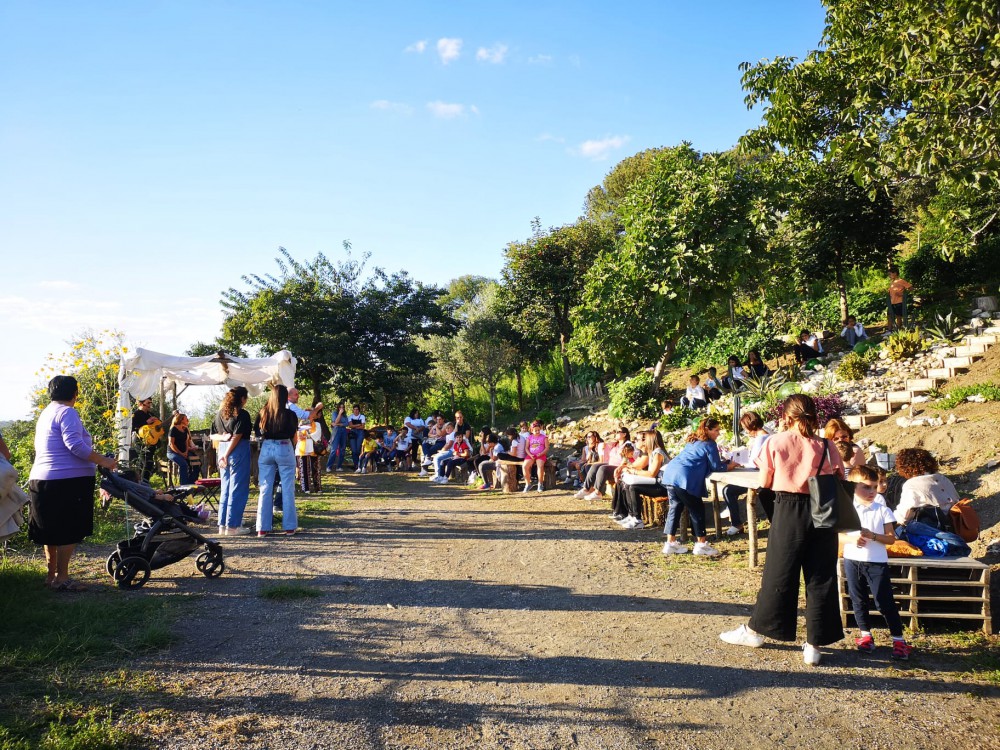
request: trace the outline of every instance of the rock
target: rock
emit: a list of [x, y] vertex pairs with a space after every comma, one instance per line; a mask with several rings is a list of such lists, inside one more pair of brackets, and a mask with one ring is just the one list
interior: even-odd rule
[[992, 459], [986, 462], [986, 466], [988, 469], [992, 469], [1000, 465], [1000, 459]]
[[980, 394], [974, 394], [966, 398], [966, 401], [976, 403], [983, 403], [986, 401], [985, 397]]

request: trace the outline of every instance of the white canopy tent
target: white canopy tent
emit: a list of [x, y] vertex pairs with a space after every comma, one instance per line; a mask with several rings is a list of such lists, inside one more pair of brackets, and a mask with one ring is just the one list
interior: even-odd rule
[[252, 395], [259, 395], [268, 384], [282, 384], [289, 388], [293, 387], [297, 361], [288, 350], [282, 350], [266, 358], [245, 358], [233, 357], [220, 352], [214, 355], [199, 357], [175, 356], [138, 348], [134, 356], [122, 359], [119, 377], [119, 444], [125, 452], [130, 442], [130, 422], [127, 416], [130, 412], [132, 400], [140, 401], [159, 391], [162, 406], [164, 392], [168, 387], [174, 389], [178, 386], [209, 385], [245, 386]]

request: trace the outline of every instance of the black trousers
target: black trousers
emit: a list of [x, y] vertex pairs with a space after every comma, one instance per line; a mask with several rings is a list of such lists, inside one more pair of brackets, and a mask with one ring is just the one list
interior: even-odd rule
[[831, 644], [844, 638], [839, 612], [837, 581], [837, 532], [831, 529], [816, 530], [812, 525], [808, 494], [777, 492], [775, 499], [760, 592], [748, 627], [758, 633], [778, 641], [795, 641], [800, 574], [804, 579], [806, 590], [806, 620], [807, 642], [816, 647]]
[[871, 631], [868, 615], [870, 592], [879, 611], [885, 620], [891, 635], [898, 638], [903, 636], [903, 626], [894, 597], [887, 563], [868, 563], [844, 559], [845, 574], [858, 628], [863, 631]]
[[665, 497], [668, 493], [667, 488], [658, 482], [653, 484], [624, 485], [626, 494], [626, 502], [628, 510], [628, 514], [636, 518], [641, 518], [642, 512], [642, 503], [641, 499], [643, 496], [652, 498], [659, 497]]

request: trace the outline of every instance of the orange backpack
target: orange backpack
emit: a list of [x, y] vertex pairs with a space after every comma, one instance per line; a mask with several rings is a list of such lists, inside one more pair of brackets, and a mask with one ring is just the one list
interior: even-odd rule
[[980, 529], [980, 520], [978, 514], [971, 506], [971, 499], [961, 499], [950, 509], [950, 517], [954, 532], [966, 542], [973, 542], [978, 538]]

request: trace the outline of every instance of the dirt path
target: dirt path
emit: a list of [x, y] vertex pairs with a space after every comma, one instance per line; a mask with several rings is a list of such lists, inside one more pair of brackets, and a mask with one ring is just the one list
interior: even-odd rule
[[[744, 570], [738, 543], [723, 543], [732, 553], [720, 561], [688, 559], [665, 565], [659, 553], [659, 531], [621, 532], [603, 517], [607, 512], [572, 499], [567, 492], [510, 496], [476, 493], [399, 476], [344, 477], [332, 525], [292, 538], [241, 538], [227, 542], [228, 571], [212, 582], [177, 568], [160, 571], [142, 595], [203, 592], [186, 610], [183, 641], [149, 665], [168, 690], [151, 697], [151, 705], [168, 708], [170, 719], [151, 718], [150, 727], [161, 726], [165, 746], [180, 748], [630, 748], [645, 747], [984, 748], [1000, 746], [1000, 689], [935, 678], [929, 656], [899, 667], [882, 654], [864, 658], [845, 648], [831, 650], [821, 668], [804, 667], [799, 650], [789, 645], [750, 651], [722, 645], [716, 635], [747, 617], [758, 579]], [[260, 591], [282, 581], [317, 588], [322, 596], [277, 602], [259, 598]]]

